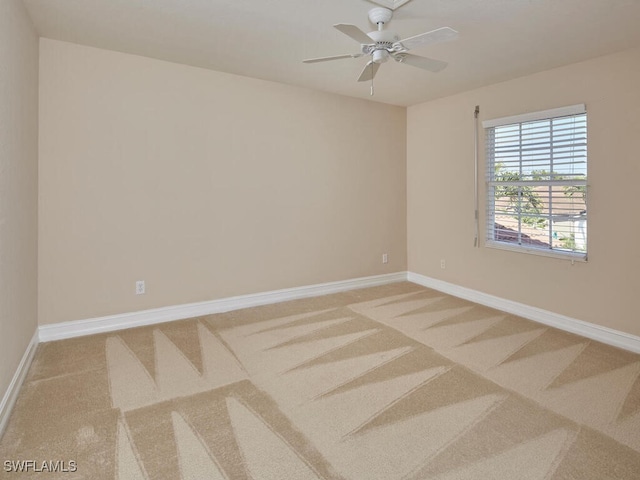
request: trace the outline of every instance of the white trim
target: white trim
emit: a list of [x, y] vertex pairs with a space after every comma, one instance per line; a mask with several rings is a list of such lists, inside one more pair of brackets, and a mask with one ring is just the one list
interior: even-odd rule
[[[397, 282], [408, 281], [477, 303], [605, 343], [634, 352], [640, 353], [640, 337], [513, 301], [509, 300], [412, 272], [398, 272], [394, 273], [258, 293], [226, 298], [204, 302], [179, 305], [147, 310], [40, 326], [38, 330], [40, 342], [45, 342], [154, 324], [269, 304], [336, 293], [356, 289], [384, 285]], [[34, 350], [31, 344], [29, 349]]]
[[408, 272], [407, 277], [408, 281], [483, 305], [526, 318], [533, 321], [547, 325], [591, 339], [636, 353], [640, 353], [640, 337], [606, 327], [597, 325], [542, 309], [502, 298], [412, 272]]
[[19, 391], [27, 374], [38, 345], [38, 330], [36, 329], [25, 351], [14, 375], [0, 403], [0, 438], [1, 438], [7, 425], [13, 407], [17, 399]]
[[507, 242], [492, 240], [485, 240], [485, 247], [514, 252], [542, 256], [575, 262], [587, 262], [588, 258], [586, 253], [573, 252], [539, 247], [530, 247], [525, 244], [511, 244]]
[[41, 342], [45, 342], [136, 327], [149, 325], [188, 318], [292, 300], [336, 293], [356, 289], [384, 285], [407, 280], [407, 271], [380, 275], [285, 289], [238, 296], [196, 303], [186, 304], [88, 319], [39, 326], [39, 338]]
[[540, 111], [487, 120], [482, 122], [483, 128], [489, 128], [498, 126], [514, 124], [559, 117], [586, 113], [586, 107], [584, 103], [575, 105]]

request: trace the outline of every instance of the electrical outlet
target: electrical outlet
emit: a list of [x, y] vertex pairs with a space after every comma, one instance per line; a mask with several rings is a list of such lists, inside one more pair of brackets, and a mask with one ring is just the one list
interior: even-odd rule
[[440, 262], [440, 267], [441, 269], [445, 269], [446, 265], [445, 259], [441, 259]]
[[382, 256], [382, 262], [383, 264], [387, 264], [388, 262], [388, 255], [387, 253], [383, 253]]
[[139, 281], [136, 281], [135, 287], [135, 291], [136, 295], [145, 294], [146, 289], [145, 288], [145, 281], [143, 280]]

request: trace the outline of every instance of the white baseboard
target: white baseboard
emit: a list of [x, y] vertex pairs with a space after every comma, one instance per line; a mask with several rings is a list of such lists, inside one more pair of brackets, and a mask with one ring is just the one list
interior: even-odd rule
[[408, 272], [407, 280], [425, 287], [434, 289], [448, 294], [525, 318], [610, 345], [640, 354], [640, 337], [566, 316], [556, 313], [498, 297], [412, 272]]
[[36, 330], [26, 349], [15, 373], [0, 403], [0, 438], [1, 438], [7, 425], [11, 411], [17, 399], [19, 391], [27, 374], [37, 348], [39, 339], [38, 330]]
[[407, 272], [387, 274], [292, 288], [238, 296], [203, 302], [179, 305], [89, 319], [65, 322], [48, 325], [40, 325], [39, 330], [39, 341], [44, 342], [112, 331], [128, 328], [143, 326], [188, 318], [292, 300], [317, 296], [368, 287], [383, 285], [407, 280]]
[[640, 337], [531, 306], [502, 298], [412, 272], [399, 272], [394, 273], [292, 288], [238, 296], [203, 302], [179, 305], [128, 313], [39, 326], [39, 341], [45, 342], [154, 324], [292, 300], [387, 284], [404, 281], [408, 281], [464, 299], [509, 313], [607, 344], [640, 354]]

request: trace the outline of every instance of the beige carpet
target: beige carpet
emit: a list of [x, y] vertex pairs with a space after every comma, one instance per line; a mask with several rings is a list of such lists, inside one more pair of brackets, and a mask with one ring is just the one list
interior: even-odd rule
[[[640, 356], [407, 283], [401, 283], [193, 319], [40, 345], [0, 446], [1, 462], [21, 460], [77, 462], [77, 472], [43, 474], [38, 478], [135, 479], [349, 479], [526, 480], [561, 479], [592, 480], [640, 478]], [[0, 478], [29, 478], [35, 474], [9, 474], [2, 468]]]

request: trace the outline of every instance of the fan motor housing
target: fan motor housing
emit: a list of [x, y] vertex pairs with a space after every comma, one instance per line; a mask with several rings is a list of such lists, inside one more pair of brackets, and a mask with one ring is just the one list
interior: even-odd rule
[[399, 36], [395, 33], [387, 30], [381, 31], [374, 31], [367, 34], [376, 44], [381, 43], [387, 43], [391, 44], [399, 40]]

